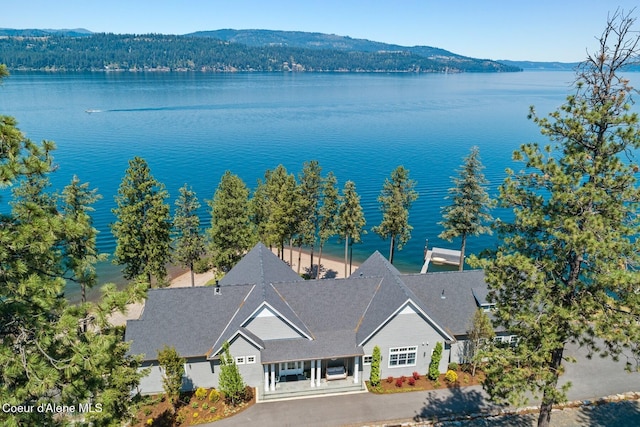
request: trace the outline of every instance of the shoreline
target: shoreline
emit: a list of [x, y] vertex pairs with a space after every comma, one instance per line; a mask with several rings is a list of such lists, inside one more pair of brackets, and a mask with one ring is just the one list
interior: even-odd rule
[[[344, 278], [344, 262], [333, 256], [325, 256], [323, 252], [321, 268], [321, 278], [331, 279], [332, 278]], [[112, 313], [109, 317], [109, 322], [114, 326], [121, 326], [126, 325], [126, 320], [134, 320], [139, 318], [144, 308], [144, 302], [139, 303], [128, 304], [124, 313], [118, 312]], [[169, 288], [191, 287], [191, 274], [189, 270], [185, 270], [177, 266], [171, 266], [167, 269], [170, 282]], [[210, 280], [214, 278], [215, 274], [213, 270], [199, 274], [195, 274], [195, 286], [203, 286]], [[300, 254], [300, 269], [301, 273], [305, 273], [308, 269], [310, 264], [310, 252], [304, 248]], [[295, 247], [292, 254], [292, 270], [297, 272], [298, 268], [298, 251]], [[285, 263], [289, 264], [290, 254], [289, 248], [285, 248], [283, 254]], [[317, 262], [318, 256], [317, 251], [314, 251], [314, 262]], [[355, 262], [352, 266], [352, 272], [360, 265]], [[277, 255], [277, 249], [272, 247], [272, 252]]]

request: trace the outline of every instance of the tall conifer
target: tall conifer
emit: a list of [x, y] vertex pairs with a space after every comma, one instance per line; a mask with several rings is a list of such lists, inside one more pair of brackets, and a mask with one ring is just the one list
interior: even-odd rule
[[351, 273], [352, 257], [352, 252], [348, 250], [352, 248], [353, 243], [357, 243], [361, 241], [361, 235], [367, 232], [362, 229], [366, 223], [359, 196], [356, 191], [355, 183], [352, 181], [347, 181], [344, 187], [339, 210], [338, 219], [338, 233], [345, 246], [344, 256], [345, 260], [345, 278]]
[[401, 250], [403, 246], [411, 237], [410, 233], [413, 227], [409, 223], [409, 210], [412, 204], [418, 198], [418, 193], [414, 190], [415, 186], [415, 181], [409, 178], [409, 171], [402, 166], [398, 166], [391, 174], [391, 179], [386, 178], [381, 192], [378, 199], [382, 213], [382, 222], [377, 226], [373, 227], [372, 231], [376, 233], [383, 239], [390, 238], [389, 262], [393, 263], [395, 253], [396, 249]]
[[566, 360], [564, 352], [567, 342], [578, 342], [594, 352], [619, 357], [625, 352], [637, 359], [627, 359], [629, 368], [637, 369], [640, 355], [640, 300], [638, 291], [640, 258], [638, 250], [640, 193], [636, 179], [638, 167], [630, 153], [640, 148], [640, 131], [637, 113], [631, 111], [631, 96], [634, 91], [628, 79], [621, 75], [625, 66], [638, 59], [640, 36], [632, 29], [635, 19], [618, 11], [609, 20], [599, 42], [599, 49], [578, 67], [575, 89], [559, 109], [542, 118], [531, 109], [531, 117], [551, 143], [544, 147], [534, 143], [525, 144], [513, 154], [514, 160], [522, 164], [517, 171], [510, 171], [500, 189], [501, 207], [513, 209], [513, 221], [495, 223], [501, 241], [497, 250], [479, 264], [485, 268], [490, 300], [496, 303], [495, 322], [520, 338], [516, 347], [497, 348], [488, 354], [485, 388], [495, 400], [518, 404], [531, 392], [541, 397], [538, 426], [549, 426], [553, 405], [565, 400], [569, 383], [559, 387], [558, 382]]
[[227, 170], [222, 177], [212, 200], [208, 202], [211, 209], [211, 227], [208, 231], [214, 266], [226, 272], [235, 265], [255, 242], [250, 219], [249, 200], [249, 191], [245, 184], [238, 176]]
[[149, 167], [145, 160], [139, 157], [129, 160], [129, 167], [126, 171], [115, 198], [117, 207], [112, 210], [117, 219], [111, 226], [116, 242], [116, 248], [113, 262], [120, 265], [124, 265], [123, 273], [126, 279], [131, 279], [141, 275], [145, 275], [150, 284], [152, 276], [161, 282], [167, 277], [166, 265], [170, 260], [170, 234], [171, 226], [169, 205], [165, 202], [169, 195], [164, 186], [153, 177]]
[[179, 191], [181, 193], [175, 203], [176, 208], [173, 221], [173, 225], [176, 232], [175, 240], [175, 250], [174, 255], [177, 261], [184, 267], [189, 267], [191, 278], [191, 285], [195, 287], [194, 268], [194, 263], [199, 260], [205, 251], [204, 239], [200, 230], [200, 221], [197, 211], [201, 206], [194, 191], [185, 184]]
[[451, 241], [453, 238], [460, 237], [461, 241], [459, 265], [459, 271], [463, 271], [467, 236], [476, 236], [487, 233], [491, 235], [491, 229], [487, 224], [493, 219], [489, 211], [493, 203], [484, 187], [489, 183], [482, 172], [484, 168], [481, 162], [478, 147], [474, 146], [468, 156], [464, 158], [464, 163], [458, 172], [458, 176], [452, 178], [455, 187], [450, 188], [447, 198], [451, 200], [451, 204], [442, 208], [443, 221], [439, 223], [445, 229], [438, 237]]

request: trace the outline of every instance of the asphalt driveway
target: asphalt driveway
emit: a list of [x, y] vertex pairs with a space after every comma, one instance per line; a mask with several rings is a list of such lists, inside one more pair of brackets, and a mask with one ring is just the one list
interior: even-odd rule
[[[221, 427], [258, 425], [262, 427], [304, 426], [313, 427], [355, 426], [370, 424], [379, 424], [386, 421], [403, 421], [416, 420], [455, 413], [460, 414], [476, 413], [497, 408], [488, 399], [481, 387], [473, 386], [455, 389], [447, 389], [425, 392], [413, 392], [384, 395], [377, 395], [368, 393], [294, 400], [256, 404], [236, 416], [210, 424], [209, 426]], [[569, 400], [589, 400], [604, 396], [632, 391], [640, 391], [640, 372], [629, 373], [624, 370], [624, 361], [615, 362], [610, 359], [602, 359], [597, 356], [590, 360], [586, 358], [586, 350], [569, 345], [565, 354], [576, 357], [577, 364], [567, 364], [561, 383], [571, 381], [572, 386], [568, 394]], [[525, 419], [520, 425], [528, 425]], [[489, 425], [487, 424], [464, 424], [468, 425]]]

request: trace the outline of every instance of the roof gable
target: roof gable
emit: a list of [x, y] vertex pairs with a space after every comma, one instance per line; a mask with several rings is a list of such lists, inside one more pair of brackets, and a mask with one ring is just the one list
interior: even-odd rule
[[262, 243], [258, 243], [219, 281], [219, 285], [246, 284], [266, 284], [284, 281], [289, 282], [304, 280], [297, 274], [285, 263], [281, 260]]
[[377, 249], [373, 254], [352, 273], [351, 278], [358, 277], [381, 277], [390, 274], [394, 276], [401, 276], [401, 274]]

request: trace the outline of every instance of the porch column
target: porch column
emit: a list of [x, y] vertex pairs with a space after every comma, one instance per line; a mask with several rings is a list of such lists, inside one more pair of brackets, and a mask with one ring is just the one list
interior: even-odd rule
[[271, 372], [271, 391], [275, 391], [276, 387], [276, 381], [275, 376], [276, 372], [275, 365], [273, 362], [270, 366]]
[[321, 360], [317, 360], [316, 363], [316, 384], [319, 388], [320, 385], [321, 379]]
[[359, 381], [359, 356], [355, 356], [354, 359], [354, 366], [353, 381], [354, 383], [358, 383]]
[[269, 391], [269, 366], [268, 364], [264, 364], [263, 366], [264, 372], [264, 391], [267, 392]]
[[311, 387], [315, 387], [315, 371], [316, 365], [315, 360], [311, 360], [310, 378], [311, 382], [310, 383]]

